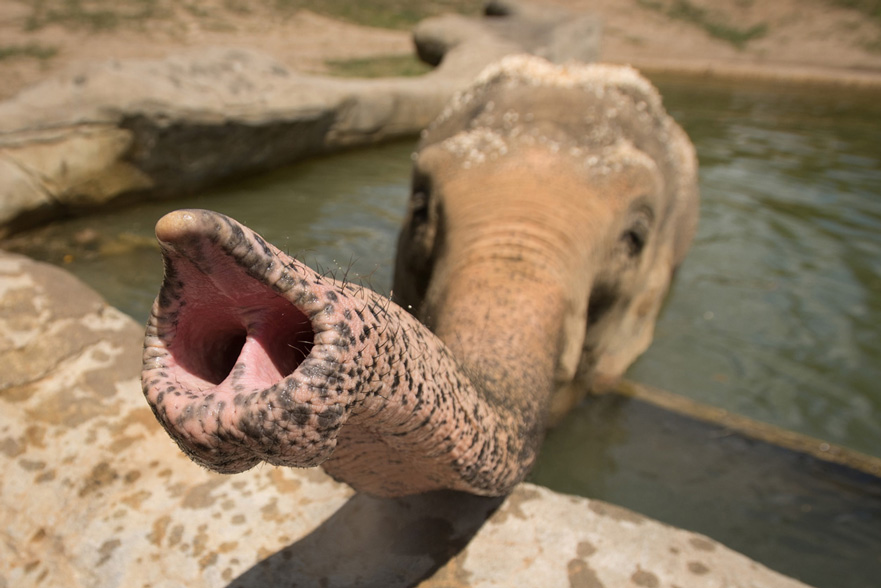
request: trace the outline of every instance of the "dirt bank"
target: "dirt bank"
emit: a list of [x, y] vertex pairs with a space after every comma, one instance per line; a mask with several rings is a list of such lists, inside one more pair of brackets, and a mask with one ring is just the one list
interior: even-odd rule
[[[92, 2], [4, 0], [0, 6], [0, 100], [27, 86], [82, 61], [160, 56], [200, 46], [246, 46], [266, 51], [295, 69], [312, 72], [326, 72], [326, 61], [407, 53], [412, 50], [407, 28], [392, 29], [359, 25], [340, 20], [341, 3], [329, 0], [293, 1], [190, 0], [178, 3], [167, 0], [96, 0]], [[881, 19], [869, 15], [875, 0], [864, 0], [869, 9], [861, 11], [840, 7], [837, 0], [725, 0], [552, 0], [554, 4], [596, 13], [605, 21], [602, 59], [609, 62], [630, 63], [647, 71], [668, 71], [799, 80], [829, 80], [881, 87]], [[463, 0], [405, 3], [398, 2], [402, 9], [430, 14], [449, 8], [477, 12], [480, 3]], [[395, 0], [374, 2], [395, 11]], [[406, 20], [388, 20], [391, 26], [406, 27]]]

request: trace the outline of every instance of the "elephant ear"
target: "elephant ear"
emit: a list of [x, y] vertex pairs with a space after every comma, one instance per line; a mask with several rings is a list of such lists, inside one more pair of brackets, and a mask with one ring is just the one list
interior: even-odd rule
[[430, 178], [422, 173], [418, 169], [414, 170], [407, 213], [399, 236], [393, 288], [394, 301], [417, 317], [434, 269], [441, 222], [440, 205], [433, 196]]

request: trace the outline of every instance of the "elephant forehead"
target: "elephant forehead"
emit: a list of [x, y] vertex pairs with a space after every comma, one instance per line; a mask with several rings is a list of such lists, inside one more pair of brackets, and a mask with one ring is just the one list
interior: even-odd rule
[[[515, 145], [542, 146], [553, 153], [569, 153], [575, 155], [589, 151], [597, 152], [613, 148], [622, 140], [645, 142], [639, 138], [643, 131], [639, 118], [653, 120], [636, 104], [597, 99], [570, 90], [525, 88], [490, 97], [479, 105], [457, 117], [448, 119], [445, 124], [434, 127], [425, 135], [422, 146], [438, 143], [462, 158], [466, 167], [490, 159], [503, 156]], [[665, 131], [662, 119], [654, 119], [657, 128], [652, 131], [662, 135]]]
[[[427, 151], [420, 161], [422, 169], [431, 176], [448, 213], [458, 207], [474, 207], [500, 214], [502, 209], [515, 213], [518, 207], [550, 209], [565, 215], [588, 213], [592, 218], [603, 211], [614, 212], [627, 207], [633, 198], [651, 199], [661, 191], [662, 179], [658, 166], [652, 158], [623, 139], [601, 149], [588, 150], [573, 145], [565, 146], [540, 134], [505, 137], [487, 128], [461, 132]], [[499, 204], [498, 211], [487, 204]]]
[[536, 124], [508, 130], [485, 127], [468, 128], [445, 139], [439, 144], [440, 148], [458, 160], [460, 168], [468, 169], [489, 162], [500, 162], [505, 159], [516, 161], [518, 166], [528, 164], [530, 160], [542, 167], [550, 167], [552, 161], [563, 162], [563, 167], [569, 168], [576, 174], [588, 173], [592, 176], [602, 176], [629, 168], [643, 167], [652, 170], [657, 169], [657, 164], [650, 156], [638, 148], [627, 138], [617, 135], [601, 146], [586, 146], [577, 138], [571, 137], [555, 124]]
[[[672, 152], [671, 130], [674, 124], [663, 110], [657, 90], [634, 70], [620, 66], [586, 65], [557, 66], [535, 57], [515, 56], [488, 68], [469, 89], [459, 95], [423, 135], [421, 151], [437, 144], [459, 162], [449, 167], [467, 169], [513, 157], [520, 159], [518, 152], [535, 148], [568, 160], [566, 164], [590, 174], [589, 182], [597, 182], [603, 176], [618, 172], [627, 167], [661, 167], [668, 176]], [[645, 159], [646, 155], [655, 162], [635, 161], [634, 157]]]
[[507, 57], [486, 68], [469, 87], [457, 94], [434, 123], [433, 127], [441, 126], [447, 121], [472, 110], [475, 104], [488, 102], [494, 97], [503, 97], [519, 90], [549, 89], [566, 92], [573, 96], [578, 96], [587, 101], [609, 101], [614, 108], [615, 103], [632, 103], [651, 117], [660, 118], [664, 116], [660, 95], [654, 87], [632, 67], [600, 64], [578, 64], [556, 65], [534, 56], [516, 55]]
[[[587, 163], [589, 157], [583, 154], [562, 156], [544, 147], [515, 147], [495, 160], [488, 151], [479, 151], [480, 157], [465, 161], [481, 161], [466, 169], [455, 154], [446, 153], [448, 158], [438, 173], [432, 174], [435, 194], [443, 210], [446, 230], [451, 242], [460, 239], [470, 243], [470, 237], [459, 232], [472, 234], [507, 233], [510, 240], [527, 234], [539, 237], [550, 244], [571, 246], [588, 232], [597, 237], [609, 231], [620, 231], [616, 218], [626, 223], [626, 213], [638, 201], [642, 204], [650, 204], [660, 182], [651, 159], [624, 146], [617, 155], [602, 161]], [[597, 169], [607, 168], [601, 177]]]

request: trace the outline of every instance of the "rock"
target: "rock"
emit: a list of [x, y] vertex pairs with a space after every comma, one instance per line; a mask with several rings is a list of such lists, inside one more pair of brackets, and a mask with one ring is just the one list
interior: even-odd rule
[[752, 586], [791, 588], [803, 585], [769, 570], [703, 536], [673, 528], [604, 502], [562, 495], [525, 483], [503, 501], [452, 493], [435, 493], [393, 501], [355, 494], [317, 469], [297, 470], [263, 466], [235, 476], [214, 475], [191, 463], [160, 428], [143, 398], [139, 385], [141, 326], [102, 301], [98, 295], [61, 269], [0, 251], [0, 465], [5, 473], [0, 479], [0, 586], [65, 586], [69, 587], [322, 585], [327, 586], [670, 586]]
[[[805, 585], [771, 571], [706, 537], [670, 527], [616, 506], [596, 500], [561, 495], [531, 484], [522, 484], [500, 505], [494, 501], [471, 496], [439, 493], [391, 501], [355, 495], [329, 520], [306, 538], [266, 558], [230, 584], [230, 588], [251, 588], [280, 585], [373, 586], [405, 587], [417, 585], [424, 588], [568, 586], [590, 588], [629, 586], [729, 587], [796, 588]], [[420, 573], [433, 568], [437, 570], [420, 583]]]
[[438, 65], [457, 48], [480, 40], [484, 43], [501, 46], [508, 44], [516, 47], [516, 51], [537, 55], [555, 63], [564, 63], [568, 61], [592, 62], [598, 58], [602, 27], [599, 19], [591, 15], [574, 13], [564, 8], [509, 0], [493, 0], [485, 4], [486, 18], [479, 21], [455, 14], [427, 19], [419, 23], [413, 32], [418, 56], [428, 64]]
[[116, 199], [169, 197], [196, 191], [231, 177], [261, 172], [316, 154], [419, 133], [441, 110], [448, 99], [489, 63], [512, 52], [537, 52], [553, 60], [593, 60], [598, 54], [599, 24], [590, 16], [531, 9], [507, 3], [507, 16], [478, 20], [453, 17], [437, 20], [420, 27], [415, 35], [418, 51], [443, 65], [427, 75], [408, 79], [352, 80], [299, 75], [268, 56], [246, 49], [205, 49], [160, 60], [115, 61], [87, 65], [37, 85], [0, 104], [0, 237], [63, 214], [78, 213]]
[[261, 468], [233, 478], [211, 474], [188, 461], [160, 428], [139, 391], [142, 327], [102, 301], [98, 295], [61, 269], [0, 252], [0, 451], [0, 462], [8, 468], [0, 481], [0, 523], [4, 536], [0, 544], [0, 586], [166, 586], [189, 585], [222, 586], [267, 555], [310, 532], [343, 505], [352, 492], [317, 470], [301, 471]]
[[566, 586], [590, 588], [630, 586], [655, 587], [667, 586], [692, 587], [798, 587], [804, 584], [778, 574], [704, 536], [667, 526], [623, 508], [600, 501], [561, 495], [541, 487], [524, 484], [516, 489], [475, 535], [469, 545], [424, 585], [429, 586], [446, 586], [497, 587]]

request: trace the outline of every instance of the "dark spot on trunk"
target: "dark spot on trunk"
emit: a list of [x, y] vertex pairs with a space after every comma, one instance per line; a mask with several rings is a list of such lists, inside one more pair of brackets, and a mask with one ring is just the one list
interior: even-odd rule
[[286, 415], [298, 425], [302, 427], [308, 422], [312, 414], [312, 411], [309, 407], [301, 405], [297, 405], [288, 410]]

